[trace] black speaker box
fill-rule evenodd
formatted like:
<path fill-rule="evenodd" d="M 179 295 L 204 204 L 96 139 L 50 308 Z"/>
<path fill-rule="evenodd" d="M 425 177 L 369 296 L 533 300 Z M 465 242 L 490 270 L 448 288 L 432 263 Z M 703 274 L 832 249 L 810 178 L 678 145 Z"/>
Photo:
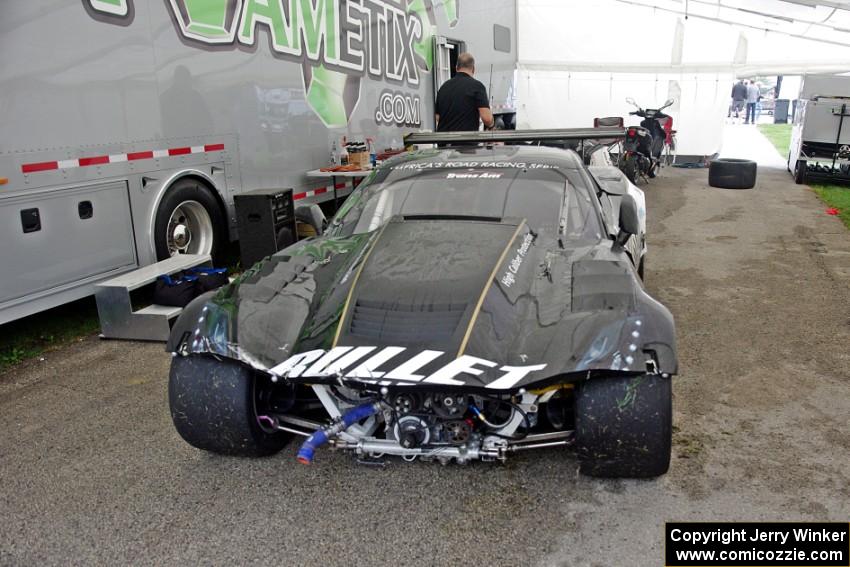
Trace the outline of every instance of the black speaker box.
<path fill-rule="evenodd" d="M 259 189 L 233 196 L 236 211 L 242 269 L 249 268 L 258 261 L 294 243 L 296 239 L 296 230 L 293 195 L 292 189 Z"/>

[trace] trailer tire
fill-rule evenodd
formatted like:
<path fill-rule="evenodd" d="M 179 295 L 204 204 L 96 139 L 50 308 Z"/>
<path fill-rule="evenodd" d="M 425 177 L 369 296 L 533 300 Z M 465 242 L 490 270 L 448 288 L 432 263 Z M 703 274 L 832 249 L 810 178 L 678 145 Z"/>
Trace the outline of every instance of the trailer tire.
<path fill-rule="evenodd" d="M 173 357 L 171 366 L 168 391 L 170 411 L 173 423 L 180 436 L 195 448 L 224 455 L 252 457 L 267 456 L 279 452 L 291 437 L 284 432 L 270 433 L 260 427 L 257 417 L 257 405 L 259 397 L 260 380 L 247 366 L 228 360 L 218 360 L 210 356 L 191 355 Z"/>
<path fill-rule="evenodd" d="M 214 257 L 223 249 L 226 238 L 226 219 L 211 189 L 203 182 L 194 178 L 181 178 L 172 184 L 164 194 L 157 209 L 154 224 L 154 243 L 157 257 L 160 261 L 178 254 L 209 254 Z"/>
<path fill-rule="evenodd" d="M 794 174 L 794 179 L 796 184 L 805 184 L 806 182 L 807 160 L 798 160 L 795 165 Z"/>
<path fill-rule="evenodd" d="M 659 476 L 667 472 L 670 463 L 672 432 L 672 402 L 671 379 L 655 375 L 646 374 L 635 376 L 616 376 L 592 378 L 580 384 L 576 391 L 575 406 L 575 438 L 582 474 L 599 477 L 620 478 L 649 478 Z"/>
<path fill-rule="evenodd" d="M 724 158 L 720 158 L 711 162 L 709 169 L 709 185 L 713 187 L 732 189 L 749 189 L 755 186 L 757 175 L 757 165 L 755 161 L 743 159 Z"/>

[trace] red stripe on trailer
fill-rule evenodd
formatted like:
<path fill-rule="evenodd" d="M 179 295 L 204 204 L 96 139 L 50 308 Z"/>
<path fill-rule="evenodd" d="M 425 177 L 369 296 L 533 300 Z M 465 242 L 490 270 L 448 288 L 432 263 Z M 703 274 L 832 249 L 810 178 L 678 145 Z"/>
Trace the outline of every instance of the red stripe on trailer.
<path fill-rule="evenodd" d="M 22 164 L 21 169 L 23 174 L 61 169 L 71 169 L 81 167 L 147 159 L 153 159 L 155 151 L 148 150 L 146 151 L 130 152 L 126 154 L 121 154 L 87 157 L 57 161 Z M 156 151 L 165 152 L 169 156 L 187 155 L 192 153 L 192 147 L 183 147 Z M 203 145 L 203 152 L 223 151 L 225 147 L 224 143 Z M 196 153 L 202 153 L 196 148 Z M 61 168 L 59 163 L 63 164 Z"/>
<path fill-rule="evenodd" d="M 293 195 L 293 200 L 298 200 L 307 197 L 307 193 L 305 192 L 301 192 L 303 193 L 298 193 Z"/>
<path fill-rule="evenodd" d="M 327 192 L 328 191 L 327 187 L 321 187 L 314 190 L 314 194 L 317 195 L 323 194 Z"/>
<path fill-rule="evenodd" d="M 21 169 L 23 174 L 29 173 L 43 171 L 53 170 L 58 169 L 58 161 L 53 161 L 49 162 L 42 162 L 38 163 L 26 164 L 22 165 Z"/>
<path fill-rule="evenodd" d="M 93 157 L 79 158 L 79 167 L 86 166 L 104 164 L 109 164 L 109 155 L 106 156 L 99 156 Z"/>

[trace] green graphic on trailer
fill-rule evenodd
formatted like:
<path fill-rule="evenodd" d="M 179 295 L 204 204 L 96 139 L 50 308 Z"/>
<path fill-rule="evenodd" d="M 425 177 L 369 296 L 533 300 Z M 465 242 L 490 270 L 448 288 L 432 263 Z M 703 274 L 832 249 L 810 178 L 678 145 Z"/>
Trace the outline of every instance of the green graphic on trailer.
<path fill-rule="evenodd" d="M 89 0 L 91 8 L 95 10 L 112 16 L 125 17 L 129 14 L 128 2 L 133 0 Z"/>
<path fill-rule="evenodd" d="M 397 85 L 418 88 L 421 80 L 420 71 L 429 72 L 433 69 L 433 47 L 437 29 L 434 4 L 440 2 L 450 27 L 456 25 L 458 18 L 458 0 L 167 0 L 170 14 L 181 36 L 199 45 L 257 47 L 257 29 L 263 29 L 269 34 L 272 55 L 301 64 L 306 102 L 327 127 L 345 127 L 360 97 L 360 86 L 363 76 Z M 376 114 L 382 123 L 401 115 L 405 124 L 419 119 L 421 102 L 418 95 L 393 90 L 388 95 L 417 106 L 389 114 L 379 108 Z M 125 19 L 132 9 L 132 0 L 85 0 L 96 13 Z"/>

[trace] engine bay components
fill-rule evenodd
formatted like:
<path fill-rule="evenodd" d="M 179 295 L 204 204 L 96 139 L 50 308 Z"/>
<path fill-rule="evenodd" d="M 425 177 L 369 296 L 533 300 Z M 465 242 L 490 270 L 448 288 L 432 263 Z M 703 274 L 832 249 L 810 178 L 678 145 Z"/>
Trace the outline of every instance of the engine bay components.
<path fill-rule="evenodd" d="M 533 420 L 536 424 L 537 395 L 524 392 L 510 398 L 448 392 L 429 392 L 382 389 L 380 398 L 352 407 L 344 407 L 357 401 L 331 387 L 316 385 L 314 389 L 328 413 L 339 417 L 310 435 L 298 453 L 299 463 L 311 464 L 315 449 L 330 442 L 337 449 L 352 450 L 363 461 L 374 462 L 386 455 L 396 455 L 408 460 L 436 460 L 444 464 L 453 460 L 461 464 L 474 460 L 504 460 L 508 452 L 530 444 L 525 441 Z M 567 444 L 569 433 L 564 432 L 556 439 L 546 441 L 560 445 Z"/>

